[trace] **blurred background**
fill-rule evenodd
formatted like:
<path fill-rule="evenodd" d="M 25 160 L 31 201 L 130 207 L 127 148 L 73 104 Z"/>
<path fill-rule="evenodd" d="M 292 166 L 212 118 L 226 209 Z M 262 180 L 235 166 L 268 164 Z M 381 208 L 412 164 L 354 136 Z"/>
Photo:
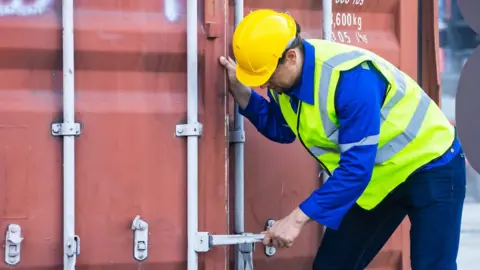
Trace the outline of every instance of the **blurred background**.
<path fill-rule="evenodd" d="M 476 33 L 468 26 L 463 17 L 458 6 L 458 0 L 439 0 L 439 23 L 441 86 L 442 92 L 441 101 L 443 110 L 452 123 L 455 123 L 455 100 L 458 82 L 460 73 L 464 64 L 472 52 L 474 48 L 480 45 L 480 36 Z M 479 269 L 480 261 L 480 174 L 475 171 L 471 166 L 467 165 L 467 198 L 465 204 L 462 226 L 461 246 L 458 259 L 458 269 L 462 270 Z"/>

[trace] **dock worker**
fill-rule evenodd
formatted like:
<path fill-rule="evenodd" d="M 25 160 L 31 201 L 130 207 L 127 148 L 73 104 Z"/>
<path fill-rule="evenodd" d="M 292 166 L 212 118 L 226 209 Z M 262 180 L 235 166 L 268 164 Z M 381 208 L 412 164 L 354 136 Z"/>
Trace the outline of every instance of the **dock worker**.
<path fill-rule="evenodd" d="M 228 73 L 230 92 L 239 105 L 241 112 L 266 138 L 283 145 L 298 140 L 312 157 L 317 160 L 329 177 L 323 184 L 287 215 L 276 222 L 265 234 L 264 244 L 282 248 L 291 246 L 307 222 L 314 221 L 324 225 L 326 230 L 313 263 L 313 269 L 343 269 L 348 270 L 365 269 L 406 216 L 411 220 L 411 265 L 413 270 L 452 270 L 456 268 L 462 210 L 466 191 L 465 158 L 454 128 L 439 108 L 413 79 L 383 58 L 370 51 L 353 46 L 319 39 L 302 39 L 300 26 L 290 15 L 272 10 L 262 9 L 249 13 L 239 24 L 234 33 L 232 43 L 235 62 L 229 56 L 222 56 L 219 60 Z M 252 89 L 258 87 L 267 92 L 268 100 Z M 299 169 L 292 158 L 291 170 Z"/>

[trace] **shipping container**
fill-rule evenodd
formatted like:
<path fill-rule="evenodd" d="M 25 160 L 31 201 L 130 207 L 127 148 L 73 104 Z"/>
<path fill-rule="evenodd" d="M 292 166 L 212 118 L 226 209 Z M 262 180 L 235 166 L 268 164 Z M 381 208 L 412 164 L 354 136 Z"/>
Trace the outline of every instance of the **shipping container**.
<path fill-rule="evenodd" d="M 75 0 L 73 6 L 63 5 L 61 0 L 16 0 L 0 2 L 0 143 L 0 199 L 1 216 L 0 227 L 4 228 L 5 262 L 0 268 L 33 269 L 62 269 L 64 264 L 76 265 L 76 269 L 142 269 L 187 270 L 187 237 L 197 232 L 187 231 L 187 198 L 195 199 L 194 193 L 187 193 L 187 178 L 198 179 L 198 231 L 217 235 L 234 234 L 236 160 L 233 144 L 234 112 L 232 99 L 228 94 L 225 74 L 217 59 L 231 51 L 230 39 L 234 28 L 234 0 L 199 0 L 196 21 L 187 20 L 188 0 Z M 390 61 L 421 82 L 427 92 L 438 102 L 436 1 L 398 0 L 332 0 L 332 39 L 370 49 Z M 268 141 L 245 119 L 244 168 L 244 202 L 245 232 L 260 233 L 268 219 L 278 219 L 287 214 L 321 184 L 316 163 L 299 143 L 281 145 Z M 253 257 L 255 269 L 309 269 L 322 237 L 323 227 L 310 222 L 290 250 L 278 250 L 273 257 L 265 257 L 263 245 L 257 243 Z M 298 20 L 306 38 L 322 38 L 322 0 L 244 0 L 243 14 L 259 8 L 271 8 L 290 13 Z M 409 223 L 405 220 L 368 268 L 370 269 L 409 269 Z M 217 247 L 199 255 L 198 269 L 219 270 L 234 269 L 235 253 L 233 246 Z M 194 98 L 192 82 L 198 87 L 198 121 L 202 126 L 182 126 L 196 121 L 195 113 L 187 115 L 188 98 Z M 187 32 L 197 41 L 196 57 L 187 57 Z M 186 148 L 194 149 L 198 139 L 198 165 L 194 155 L 188 157 Z M 188 68 L 197 72 L 196 78 L 187 78 Z M 184 135 L 201 133 L 193 138 Z M 67 51 L 69 45 L 73 44 L 74 50 Z"/>

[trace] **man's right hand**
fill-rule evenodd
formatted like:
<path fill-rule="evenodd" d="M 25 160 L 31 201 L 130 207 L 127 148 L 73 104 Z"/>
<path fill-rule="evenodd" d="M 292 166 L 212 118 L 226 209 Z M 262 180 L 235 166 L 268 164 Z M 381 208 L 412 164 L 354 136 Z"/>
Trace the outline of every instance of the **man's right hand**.
<path fill-rule="evenodd" d="M 234 61 L 229 56 L 228 59 L 222 55 L 219 60 L 221 65 L 227 70 L 228 77 L 229 81 L 229 90 L 238 104 L 243 110 L 247 106 L 250 99 L 251 93 L 251 89 L 242 84 L 236 77 L 236 65 Z"/>

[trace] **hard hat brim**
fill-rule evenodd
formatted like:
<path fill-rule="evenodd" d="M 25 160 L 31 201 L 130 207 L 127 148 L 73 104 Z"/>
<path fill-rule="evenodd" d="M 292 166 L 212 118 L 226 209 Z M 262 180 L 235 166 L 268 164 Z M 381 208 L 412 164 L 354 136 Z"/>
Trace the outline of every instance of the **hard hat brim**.
<path fill-rule="evenodd" d="M 275 70 L 276 69 L 266 69 L 268 70 L 272 70 L 271 72 L 253 73 L 245 69 L 238 65 L 236 67 L 236 76 L 239 81 L 243 84 L 248 87 L 258 87 L 268 82 L 268 81 L 272 75 Z"/>

